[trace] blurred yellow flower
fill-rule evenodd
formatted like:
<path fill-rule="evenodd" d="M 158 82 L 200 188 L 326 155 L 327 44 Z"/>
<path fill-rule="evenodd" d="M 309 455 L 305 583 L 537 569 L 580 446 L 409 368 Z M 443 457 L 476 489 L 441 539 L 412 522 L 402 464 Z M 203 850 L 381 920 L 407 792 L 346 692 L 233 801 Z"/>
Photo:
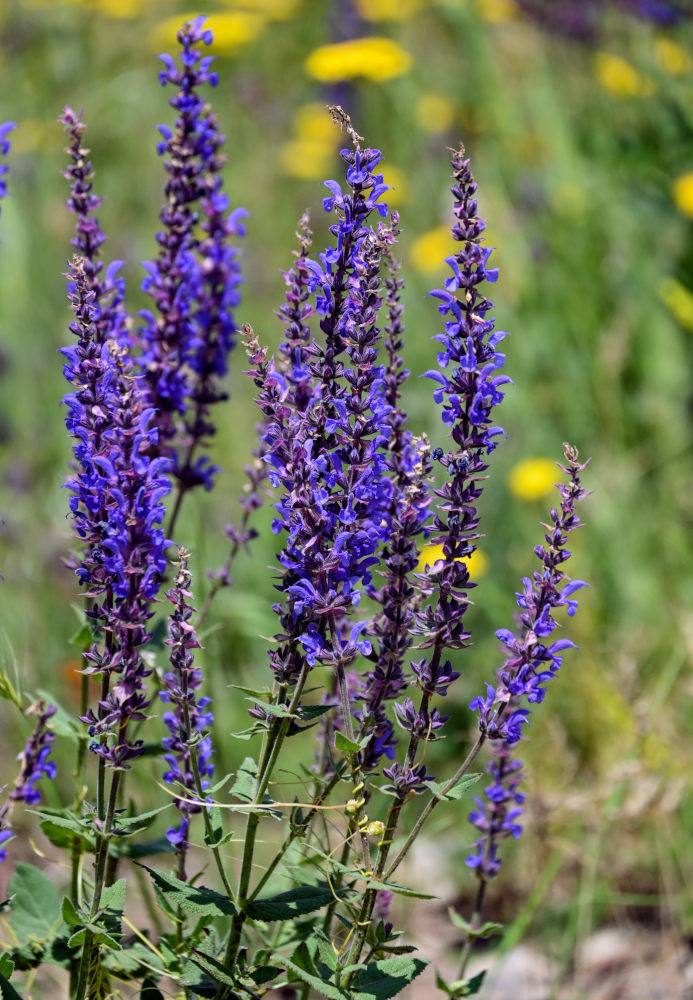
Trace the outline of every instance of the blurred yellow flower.
<path fill-rule="evenodd" d="M 410 253 L 411 264 L 420 274 L 429 275 L 446 269 L 445 258 L 453 254 L 455 247 L 450 228 L 446 226 L 440 226 L 423 234 L 415 239 L 411 246 Z"/>
<path fill-rule="evenodd" d="M 445 97 L 435 93 L 428 93 L 420 96 L 416 103 L 415 114 L 419 124 L 425 130 L 434 134 L 443 132 L 450 127 L 454 119 L 454 105 Z"/>
<path fill-rule="evenodd" d="M 323 140 L 311 138 L 296 138 L 285 143 L 280 147 L 279 154 L 280 162 L 283 169 L 288 175 L 305 180 L 324 180 L 326 174 L 334 164 L 334 145 Z"/>
<path fill-rule="evenodd" d="M 489 23 L 502 23 L 510 20 L 517 16 L 518 12 L 518 7 L 514 0 L 476 0 L 476 8 L 479 15 L 482 19 Z"/>
<path fill-rule="evenodd" d="M 381 199 L 387 204 L 394 207 L 398 206 L 407 200 L 408 193 L 406 180 L 403 172 L 399 167 L 388 163 L 378 166 L 383 175 L 384 182 L 392 187 L 387 191 Z"/>
<path fill-rule="evenodd" d="M 428 567 L 430 572 L 436 572 L 435 563 L 445 560 L 442 544 L 430 544 L 424 546 L 420 552 L 416 572 L 423 573 Z M 475 580 L 481 578 L 486 572 L 488 568 L 488 558 L 483 551 L 477 549 L 469 557 L 460 557 L 455 561 L 463 561 L 467 564 L 470 576 Z"/>
<path fill-rule="evenodd" d="M 223 55 L 234 54 L 240 47 L 256 39 L 267 22 L 260 14 L 239 11 L 226 13 L 216 13 L 209 16 L 204 25 L 214 32 L 214 42 L 209 48 L 210 52 Z M 170 46 L 182 24 L 187 20 L 191 20 L 198 15 L 191 13 L 172 16 L 159 23 L 150 33 L 150 40 L 154 48 L 163 49 Z"/>
<path fill-rule="evenodd" d="M 79 6 L 98 13 L 110 18 L 127 19 L 140 16 L 144 10 L 144 0 L 63 0 L 63 4 L 68 5 Z M 55 0 L 22 0 L 22 5 L 31 8 L 46 8 L 55 6 Z"/>
<path fill-rule="evenodd" d="M 673 196 L 677 209 L 684 215 L 693 219 L 693 170 L 680 176 L 674 181 L 673 188 Z"/>
<path fill-rule="evenodd" d="M 677 43 L 667 38 L 662 37 L 657 39 L 654 44 L 655 56 L 659 65 L 663 71 L 673 76 L 685 75 L 690 72 L 693 67 L 693 60 L 687 51 Z"/>
<path fill-rule="evenodd" d="M 674 278 L 667 278 L 660 284 L 660 297 L 675 319 L 684 327 L 693 330 L 693 291 L 688 288 Z"/>
<path fill-rule="evenodd" d="M 302 0 L 221 0 L 224 6 L 261 15 L 270 20 L 289 20 L 297 11 L 301 4 Z"/>
<path fill-rule="evenodd" d="M 306 59 L 304 64 L 307 74 L 322 83 L 333 83 L 361 76 L 374 81 L 383 81 L 407 72 L 412 64 L 412 56 L 394 41 L 383 37 L 371 36 L 323 46 L 314 50 Z"/>
<path fill-rule="evenodd" d="M 559 476 L 558 470 L 554 461 L 540 457 L 535 457 L 520 462 L 511 469 L 508 475 L 508 485 L 512 494 L 523 501 L 531 501 L 543 498 L 551 493 Z"/>
<path fill-rule="evenodd" d="M 421 9 L 423 0 L 356 0 L 356 5 L 359 15 L 366 20 L 370 21 L 391 20 L 405 20 L 411 18 Z"/>
<path fill-rule="evenodd" d="M 294 127 L 297 135 L 302 139 L 328 142 L 331 148 L 335 146 L 339 133 L 324 103 L 318 102 L 309 102 L 298 107 L 294 115 Z"/>
<path fill-rule="evenodd" d="M 633 65 L 621 57 L 607 52 L 597 52 L 595 59 L 595 76 L 602 87 L 609 92 L 620 97 L 642 97 L 651 95 L 656 89 L 652 80 L 645 75 L 640 73 Z"/>

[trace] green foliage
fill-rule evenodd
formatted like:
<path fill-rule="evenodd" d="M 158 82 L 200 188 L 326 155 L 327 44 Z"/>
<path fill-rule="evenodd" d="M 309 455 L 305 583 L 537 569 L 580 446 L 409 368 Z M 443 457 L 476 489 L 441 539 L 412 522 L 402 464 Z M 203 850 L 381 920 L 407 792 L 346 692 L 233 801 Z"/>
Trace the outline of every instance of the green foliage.
<path fill-rule="evenodd" d="M 45 874 L 34 866 L 24 862 L 18 862 L 9 883 L 8 890 L 12 900 L 11 905 L 10 928 L 20 943 L 23 955 L 30 953 L 40 956 L 47 945 L 55 938 L 62 923 L 61 902 L 57 891 Z"/>
<path fill-rule="evenodd" d="M 328 883 L 323 882 L 316 885 L 310 885 L 298 886 L 287 891 L 271 897 L 256 899 L 246 906 L 246 913 L 251 919 L 267 921 L 289 920 L 301 915 L 315 911 L 332 902 L 336 895 L 340 898 L 346 895 L 346 890 L 341 890 L 337 893 Z"/>
<path fill-rule="evenodd" d="M 195 916 L 226 917 L 236 913 L 236 907 L 227 897 L 205 886 L 193 885 L 182 881 L 170 874 L 145 865 L 141 865 L 149 874 L 154 885 L 171 905 L 178 907 Z"/>

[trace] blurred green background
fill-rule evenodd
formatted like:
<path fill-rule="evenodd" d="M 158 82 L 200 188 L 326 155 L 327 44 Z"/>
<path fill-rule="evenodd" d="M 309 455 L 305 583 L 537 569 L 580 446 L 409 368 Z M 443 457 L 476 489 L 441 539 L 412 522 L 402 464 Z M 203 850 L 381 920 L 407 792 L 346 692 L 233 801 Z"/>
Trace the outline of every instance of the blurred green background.
<path fill-rule="evenodd" d="M 73 222 L 65 209 L 64 140 L 57 119 L 65 103 L 83 109 L 98 191 L 107 198 L 98 216 L 109 237 L 106 256 L 125 259 L 131 311 L 143 307 L 140 261 L 153 256 L 163 174 L 155 149 L 157 124 L 172 118 L 157 77 L 157 52 L 174 49 L 175 26 L 191 13 L 212 13 L 221 82 L 212 99 L 228 138 L 226 183 L 232 202 L 251 212 L 242 256 L 245 281 L 238 321 L 250 321 L 265 342 L 275 344 L 281 329 L 275 316 L 300 214 L 309 206 L 318 250 L 326 238 L 320 179 L 339 176 L 339 137 L 322 106 L 335 94 L 347 103 L 359 132 L 381 149 L 402 225 L 408 365 L 415 376 L 432 365 L 440 317 L 426 291 L 440 284 L 451 248 L 448 147 L 465 141 L 479 185 L 480 207 L 502 276 L 493 290 L 498 327 L 509 330 L 507 371 L 514 380 L 499 418 L 509 435 L 496 452 L 483 504 L 483 563 L 470 620 L 475 644 L 462 655 L 451 736 L 438 750 L 439 766 L 451 768 L 470 732 L 466 704 L 499 664 L 494 629 L 512 624 L 515 589 L 530 569 L 548 503 L 546 461 L 559 460 L 564 439 L 593 459 L 585 478 L 594 495 L 585 503 L 571 574 L 591 581 L 569 633 L 579 644 L 535 715 L 525 754 L 528 764 L 527 837 L 506 849 L 505 889 L 493 888 L 513 914 L 550 860 L 552 867 L 521 929 L 562 936 L 564 952 L 592 925 L 625 913 L 693 930 L 690 789 L 693 616 L 691 446 L 693 323 L 693 36 L 690 24 L 666 31 L 616 12 L 605 16 L 600 36 L 588 45 L 541 32 L 510 0 L 369 0 L 356 7 L 324 0 L 219 0 L 209 9 L 158 0 L 5 0 L 0 19 L 0 117 L 18 122 L 11 157 L 10 196 L 2 208 L 0 258 L 0 407 L 2 622 L 3 661 L 29 691 L 49 686 L 66 706 L 75 705 L 74 578 L 61 564 L 71 545 L 63 481 L 70 453 L 59 402 L 65 390 L 57 348 L 70 340 L 63 279 Z M 265 510 L 255 520 L 261 538 L 234 566 L 235 585 L 217 597 L 205 643 L 219 736 L 244 723 L 245 703 L 226 685 L 267 678 L 264 635 L 273 633 L 270 518 Z M 240 349 L 233 363 L 230 402 L 219 408 L 214 460 L 223 467 L 214 493 L 190 497 L 177 536 L 194 551 L 198 604 L 226 551 L 223 525 L 235 518 L 256 415 Z M 461 829 L 460 811 L 433 823 L 430 831 L 452 845 L 450 896 L 471 894 L 474 885 L 462 862 L 473 832 Z M 411 378 L 405 400 L 415 427 L 438 444 L 443 434 L 427 383 Z M 248 747 L 218 738 L 219 768 L 235 766 Z M 355 33 L 380 39 L 333 51 L 320 48 Z M 22 736 L 8 713 L 7 760 Z"/>

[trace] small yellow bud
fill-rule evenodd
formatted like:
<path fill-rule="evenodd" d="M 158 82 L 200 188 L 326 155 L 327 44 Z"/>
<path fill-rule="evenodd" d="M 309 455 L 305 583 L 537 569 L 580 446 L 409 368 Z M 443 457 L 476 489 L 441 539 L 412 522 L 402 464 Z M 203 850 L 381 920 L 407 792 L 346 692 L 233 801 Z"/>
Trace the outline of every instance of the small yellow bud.
<path fill-rule="evenodd" d="M 345 812 L 350 815 L 355 814 L 359 809 L 361 805 L 361 800 L 351 799 L 347 802 L 345 808 Z"/>
<path fill-rule="evenodd" d="M 381 821 L 371 821 L 365 828 L 365 832 L 368 836 L 380 838 L 385 834 L 385 824 Z"/>

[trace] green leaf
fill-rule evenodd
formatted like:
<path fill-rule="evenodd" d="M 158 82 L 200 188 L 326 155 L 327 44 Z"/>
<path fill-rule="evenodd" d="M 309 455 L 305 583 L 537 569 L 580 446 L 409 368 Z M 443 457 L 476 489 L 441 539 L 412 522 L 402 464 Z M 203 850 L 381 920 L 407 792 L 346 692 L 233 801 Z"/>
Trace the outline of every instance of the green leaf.
<path fill-rule="evenodd" d="M 119 837 L 126 836 L 130 836 L 143 831 L 148 828 L 159 814 L 169 808 L 171 804 L 167 804 L 158 808 L 145 813 L 130 817 L 126 817 L 116 816 L 114 823 L 114 835 Z"/>
<path fill-rule="evenodd" d="M 62 922 L 61 900 L 55 888 L 45 874 L 32 865 L 19 861 L 9 882 L 8 891 L 13 897 L 11 911 L 10 924 L 19 941 L 25 944 L 32 941 L 39 942 L 47 942 L 53 938 Z"/>
<path fill-rule="evenodd" d="M 55 809 L 45 807 L 39 810 L 27 810 L 41 818 L 40 828 L 52 843 L 60 847 L 71 847 L 76 837 L 90 850 L 95 850 L 95 839 L 90 824 L 85 820 L 81 819 L 68 809 Z"/>
<path fill-rule="evenodd" d="M 342 754 L 351 755 L 360 751 L 367 745 L 371 738 L 371 734 L 369 734 L 358 741 L 351 740 L 340 731 L 335 731 L 335 746 Z"/>
<path fill-rule="evenodd" d="M 22 1000 L 22 997 L 4 975 L 0 974 L 0 997 L 4 1000 Z"/>
<path fill-rule="evenodd" d="M 124 908 L 126 886 L 126 882 L 125 878 L 121 878 L 112 885 L 103 889 L 101 894 L 100 909 L 114 911 L 121 914 Z"/>
<path fill-rule="evenodd" d="M 165 836 L 151 841 L 136 843 L 126 841 L 112 845 L 111 853 L 118 857 L 127 857 L 133 859 L 137 859 L 159 854 L 172 854 L 172 848 L 170 843 Z"/>
<path fill-rule="evenodd" d="M 288 920 L 300 915 L 309 913 L 321 908 L 334 900 L 335 894 L 327 882 L 316 885 L 300 886 L 274 896 L 252 901 L 246 908 L 246 913 L 250 918 L 263 921 Z M 341 897 L 346 894 L 347 890 L 341 890 L 336 894 Z"/>
<path fill-rule="evenodd" d="M 252 802 L 254 796 L 257 777 L 258 766 L 252 757 L 247 756 L 243 761 L 237 772 L 235 781 L 230 791 L 231 795 L 240 800 L 246 802 Z"/>
<path fill-rule="evenodd" d="M 281 959 L 285 966 L 301 980 L 309 985 L 328 1000 L 350 1000 L 350 994 L 339 987 L 332 981 L 331 970 L 323 965 L 316 967 L 312 959 L 306 943 L 302 942 L 295 951 L 290 959 L 286 958 Z"/>
<path fill-rule="evenodd" d="M 236 912 L 236 907 L 227 897 L 205 886 L 193 885 L 186 883 L 167 873 L 145 865 L 141 865 L 150 875 L 154 883 L 168 901 L 186 911 L 197 915 L 222 916 L 233 916 Z"/>
<path fill-rule="evenodd" d="M 218 990 L 216 982 L 196 964 L 189 960 L 184 963 L 182 975 L 179 980 L 180 985 L 184 986 L 189 991 L 206 998 L 212 998 L 216 997 Z"/>
<path fill-rule="evenodd" d="M 493 936 L 499 933 L 503 930 L 503 925 L 499 923 L 489 922 L 484 923 L 480 928 L 473 928 L 471 924 L 460 915 L 450 906 L 448 912 L 451 922 L 471 938 L 475 939 L 480 938 L 485 939 Z"/>
<path fill-rule="evenodd" d="M 0 974 L 8 979 L 10 978 L 14 971 L 14 963 L 11 957 L 8 953 L 5 953 L 0 956 Z"/>
<path fill-rule="evenodd" d="M 273 980 L 283 973 L 282 969 L 276 966 L 270 965 L 264 965 L 252 970 L 249 974 L 250 977 L 257 986 L 263 985 Z"/>
<path fill-rule="evenodd" d="M 11 702 L 21 711 L 23 710 L 21 699 L 15 688 L 10 681 L 4 668 L 0 667 L 0 697 Z"/>
<path fill-rule="evenodd" d="M 427 782 L 427 786 L 435 797 L 442 801 L 454 801 L 461 800 L 465 795 L 468 789 L 478 781 L 482 777 L 481 773 L 464 775 L 453 787 L 446 792 L 443 791 L 445 784 L 440 784 L 433 781 Z"/>
<path fill-rule="evenodd" d="M 373 879 L 369 879 L 366 884 L 368 888 L 374 888 L 380 890 L 390 891 L 396 894 L 411 898 L 428 899 L 434 899 L 439 897 L 425 893 L 391 882 L 378 881 Z"/>
<path fill-rule="evenodd" d="M 282 718 L 286 717 L 294 719 L 298 719 L 299 717 L 296 713 L 292 712 L 285 706 L 281 705 L 277 705 L 257 699 L 249 695 L 245 700 L 252 701 L 257 706 L 261 708 L 273 716 L 278 718 Z"/>
<path fill-rule="evenodd" d="M 217 847 L 222 845 L 226 839 L 223 827 L 222 810 L 217 806 L 213 806 L 208 810 L 209 824 L 209 833 L 207 830 L 207 824 L 205 824 L 204 841 L 209 847 Z"/>
<path fill-rule="evenodd" d="M 68 712 L 56 701 L 55 694 L 47 691 L 43 689 L 39 689 L 37 694 L 47 702 L 45 703 L 55 705 L 57 710 L 50 720 L 50 729 L 63 739 L 78 740 L 87 740 L 87 735 L 86 730 L 81 724 L 77 724 L 74 720 L 74 713 Z"/>
<path fill-rule="evenodd" d="M 65 923 L 69 926 L 83 926 L 86 922 L 87 918 L 79 913 L 72 902 L 68 897 L 65 897 L 62 902 L 62 917 Z"/>
<path fill-rule="evenodd" d="M 213 956 L 199 950 L 194 949 L 189 957 L 191 962 L 196 965 L 212 979 L 218 983 L 236 988 L 236 980 L 232 977 L 227 968 Z"/>
<path fill-rule="evenodd" d="M 486 975 L 486 969 L 468 980 L 459 980 L 448 983 L 441 977 L 439 973 L 436 974 L 436 983 L 439 989 L 448 994 L 454 1000 L 476 996 L 480 990 Z"/>
<path fill-rule="evenodd" d="M 142 986 L 140 994 L 140 1000 L 164 1000 L 164 996 L 158 988 L 157 983 L 152 977 L 146 977 L 142 983 Z"/>
<path fill-rule="evenodd" d="M 368 963 L 365 969 L 357 975 L 353 982 L 351 992 L 354 1000 L 387 1000 L 396 996 L 420 974 L 429 963 L 424 959 L 407 956 L 397 956 L 379 961 Z"/>

